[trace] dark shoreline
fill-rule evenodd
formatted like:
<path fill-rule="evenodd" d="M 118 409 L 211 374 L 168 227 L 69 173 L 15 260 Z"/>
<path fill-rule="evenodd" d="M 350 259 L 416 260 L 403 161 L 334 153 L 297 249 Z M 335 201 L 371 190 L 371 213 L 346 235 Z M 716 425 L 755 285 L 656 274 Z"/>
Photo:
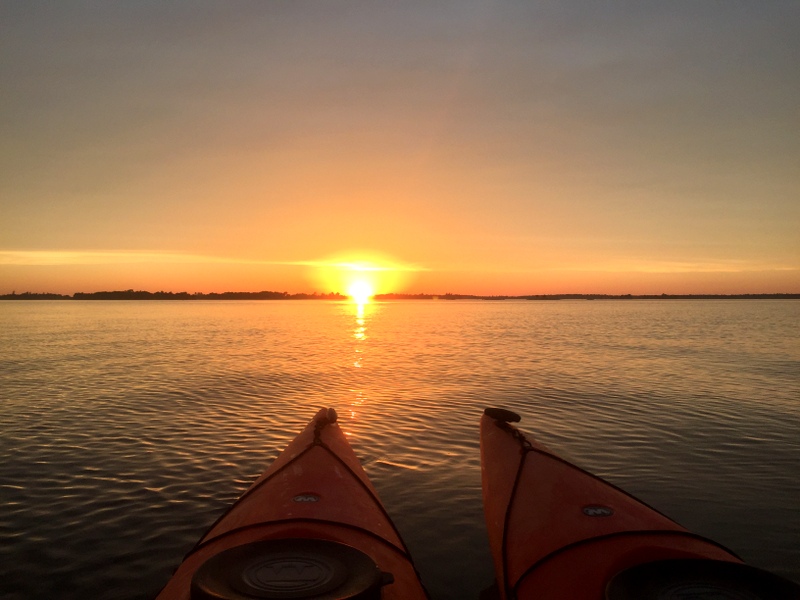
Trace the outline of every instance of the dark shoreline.
<path fill-rule="evenodd" d="M 50 293 L 33 293 L 29 292 L 0 295 L 0 300 L 181 300 L 185 301 L 216 300 L 348 300 L 349 297 L 338 293 L 320 294 L 290 294 L 286 292 L 263 291 L 259 292 L 229 292 L 219 293 L 157 292 L 126 290 L 124 291 L 105 291 L 89 293 L 78 292 L 72 295 L 66 295 Z M 381 294 L 373 297 L 374 301 L 395 300 L 486 300 L 490 301 L 507 300 L 696 300 L 733 300 L 800 299 L 800 293 L 744 294 L 675 294 L 643 295 L 575 294 L 511 295 L 469 295 L 448 293 L 439 295 L 435 294 Z"/>

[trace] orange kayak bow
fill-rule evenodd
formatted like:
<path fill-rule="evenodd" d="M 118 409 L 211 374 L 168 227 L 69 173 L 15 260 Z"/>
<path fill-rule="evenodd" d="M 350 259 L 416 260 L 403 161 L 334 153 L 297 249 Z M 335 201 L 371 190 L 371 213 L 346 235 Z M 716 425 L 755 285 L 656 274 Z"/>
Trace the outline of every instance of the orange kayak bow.
<path fill-rule="evenodd" d="M 504 600 L 658 600 L 706 599 L 723 600 L 800 599 L 800 586 L 770 573 L 744 565 L 741 559 L 721 545 L 693 533 L 622 490 L 560 458 L 544 446 L 525 436 L 512 423 L 521 420 L 515 413 L 501 409 L 486 409 L 481 420 L 481 455 L 484 510 L 500 598 Z"/>
<path fill-rule="evenodd" d="M 210 529 L 189 553 L 159 595 L 156 600 L 243 599 L 312 599 L 319 600 L 370 599 L 424 600 L 428 597 L 406 547 L 336 420 L 334 409 L 323 409 L 278 457 L 268 469 Z"/>

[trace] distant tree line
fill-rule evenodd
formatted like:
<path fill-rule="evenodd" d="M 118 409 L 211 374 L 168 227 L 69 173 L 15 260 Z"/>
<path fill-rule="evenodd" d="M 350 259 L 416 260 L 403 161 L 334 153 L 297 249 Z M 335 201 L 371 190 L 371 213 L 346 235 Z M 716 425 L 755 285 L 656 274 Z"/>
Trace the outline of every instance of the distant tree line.
<path fill-rule="evenodd" d="M 68 300 L 72 298 L 71 296 L 52 293 L 36 293 L 26 292 L 19 294 L 14 293 L 10 294 L 0 295 L 0 300 Z"/>
<path fill-rule="evenodd" d="M 310 294 L 305 293 L 291 294 L 284 292 L 265 291 L 255 292 L 192 293 L 184 292 L 167 292 L 163 291 L 153 292 L 129 289 L 122 291 L 102 291 L 90 293 L 77 292 L 71 296 L 51 293 L 33 293 L 29 292 L 0 295 L 0 300 L 266 300 L 301 299 L 346 300 L 347 296 L 336 293 L 320 294 L 316 293 Z"/>
<path fill-rule="evenodd" d="M 784 293 L 760 294 L 679 294 L 638 295 L 628 294 L 621 295 L 599 294 L 551 294 L 514 296 L 510 295 L 470 295 L 446 293 L 441 295 L 433 294 L 409 294 L 392 293 L 376 295 L 374 300 L 429 300 L 433 299 L 444 300 L 605 300 L 615 300 L 694 299 L 800 299 L 800 294 Z"/>
<path fill-rule="evenodd" d="M 294 300 L 298 299 L 345 300 L 349 297 L 338 293 L 302 293 L 292 294 L 272 291 L 207 293 L 169 292 L 162 291 L 154 292 L 130 289 L 122 291 L 102 291 L 90 293 L 76 292 L 73 296 L 51 293 L 35 293 L 29 292 L 0 295 L 0 300 Z M 555 294 L 514 296 L 506 295 L 471 295 L 447 293 L 442 295 L 421 293 L 415 294 L 390 293 L 373 296 L 375 300 L 522 300 L 670 300 L 695 299 L 800 299 L 800 294 L 784 293 L 762 294 L 679 294 L 642 295 L 576 294 Z"/>

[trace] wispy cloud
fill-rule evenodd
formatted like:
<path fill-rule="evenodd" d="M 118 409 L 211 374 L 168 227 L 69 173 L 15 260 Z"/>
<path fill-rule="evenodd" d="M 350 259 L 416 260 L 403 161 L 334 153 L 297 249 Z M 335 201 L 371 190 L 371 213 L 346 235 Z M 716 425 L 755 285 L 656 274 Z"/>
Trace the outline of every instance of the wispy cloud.
<path fill-rule="evenodd" d="M 418 265 L 394 262 L 319 260 L 278 261 L 235 257 L 225 257 L 169 252 L 147 251 L 116 251 L 94 250 L 79 251 L 67 250 L 0 250 L 0 265 L 49 266 L 78 265 L 102 265 L 151 263 L 156 264 L 234 264 L 291 266 L 321 268 L 330 268 L 359 271 L 402 271 L 409 272 L 424 271 L 429 269 Z"/>
<path fill-rule="evenodd" d="M 292 263 L 293 264 L 323 268 L 333 268 L 345 270 L 372 272 L 398 271 L 411 272 L 428 271 L 428 268 L 418 265 L 394 262 L 392 263 L 379 263 L 352 261 L 305 261 Z"/>
<path fill-rule="evenodd" d="M 241 262 L 223 258 L 188 254 L 161 252 L 113 251 L 85 251 L 43 250 L 31 251 L 7 250 L 0 252 L 0 264 L 7 265 L 51 266 L 66 265 L 97 265 L 120 264 L 153 263 L 212 263 Z"/>
<path fill-rule="evenodd" d="M 612 263 L 560 267 L 556 270 L 580 272 L 635 273 L 662 274 L 701 273 L 738 273 L 776 271 L 797 271 L 796 267 L 779 264 L 743 260 L 709 261 L 697 260 L 699 261 L 661 261 L 645 262 L 627 261 Z"/>

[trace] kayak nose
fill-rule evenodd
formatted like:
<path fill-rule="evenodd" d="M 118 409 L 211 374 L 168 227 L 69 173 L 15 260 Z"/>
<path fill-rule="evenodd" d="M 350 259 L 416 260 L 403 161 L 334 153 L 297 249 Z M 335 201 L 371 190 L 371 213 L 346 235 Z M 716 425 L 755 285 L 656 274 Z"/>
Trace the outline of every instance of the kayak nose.
<path fill-rule="evenodd" d="M 500 408 L 493 408 L 491 407 L 484 410 L 485 415 L 497 421 L 508 423 L 515 423 L 521 421 L 521 416 L 511 410 Z"/>
<path fill-rule="evenodd" d="M 328 407 L 326 413 L 326 418 L 327 422 L 331 424 L 336 422 L 338 418 L 338 417 L 337 413 L 335 409 L 331 407 Z"/>

